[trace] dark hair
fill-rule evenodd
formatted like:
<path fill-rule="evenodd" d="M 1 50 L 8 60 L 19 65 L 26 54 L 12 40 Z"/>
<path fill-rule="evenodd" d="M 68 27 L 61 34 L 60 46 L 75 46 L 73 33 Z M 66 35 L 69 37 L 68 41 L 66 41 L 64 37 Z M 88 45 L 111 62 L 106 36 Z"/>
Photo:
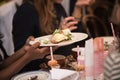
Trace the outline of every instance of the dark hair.
<path fill-rule="evenodd" d="M 117 2 L 120 6 L 120 0 L 117 0 Z"/>
<path fill-rule="evenodd" d="M 31 2 L 35 1 L 33 0 L 23 0 L 22 3 Z"/>

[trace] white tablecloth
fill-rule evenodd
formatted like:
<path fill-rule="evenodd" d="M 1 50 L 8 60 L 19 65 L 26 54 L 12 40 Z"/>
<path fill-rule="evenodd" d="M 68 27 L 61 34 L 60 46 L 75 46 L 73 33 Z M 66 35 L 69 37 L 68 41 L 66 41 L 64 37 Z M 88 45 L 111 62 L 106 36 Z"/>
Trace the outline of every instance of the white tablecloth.
<path fill-rule="evenodd" d="M 3 44 L 4 48 L 5 46 L 6 51 L 9 56 L 13 54 L 14 53 L 14 49 L 12 37 L 12 22 L 13 16 L 16 11 L 15 1 L 11 1 L 7 3 L 2 5 L 1 7 L 0 5 L 0 31 L 4 36 L 4 38 L 2 38 Z"/>

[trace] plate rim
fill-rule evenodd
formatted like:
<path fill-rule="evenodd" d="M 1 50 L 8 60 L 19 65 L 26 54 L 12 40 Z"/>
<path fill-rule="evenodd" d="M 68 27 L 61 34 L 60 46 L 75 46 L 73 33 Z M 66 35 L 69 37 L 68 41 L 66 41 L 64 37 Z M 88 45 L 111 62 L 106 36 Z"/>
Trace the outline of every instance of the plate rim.
<path fill-rule="evenodd" d="M 88 38 L 88 34 L 87 33 L 79 32 L 72 32 L 73 35 L 78 34 L 82 34 L 86 37 L 80 40 L 72 41 L 73 42 L 69 41 L 68 42 L 70 43 L 66 44 L 64 42 L 62 43 L 63 42 L 56 44 L 51 44 L 53 43 L 49 44 L 44 44 L 40 45 L 40 47 L 51 46 L 63 46 L 72 44 L 76 42 L 81 41 L 87 38 Z M 47 35 L 39 37 L 34 38 L 37 39 L 44 37 L 51 36 L 52 36 L 52 33 L 51 35 Z M 30 41 L 29 44 L 32 45 L 32 42 L 31 44 L 32 41 Z"/>
<path fill-rule="evenodd" d="M 77 47 L 75 47 L 71 49 L 73 50 L 71 51 L 78 52 L 73 49 L 77 49 Z M 80 47 L 80 49 L 84 49 L 85 51 L 85 47 Z"/>
<path fill-rule="evenodd" d="M 15 78 L 21 75 L 25 76 L 23 75 L 27 74 L 25 75 L 37 72 L 38 73 L 44 72 L 48 74 L 49 76 L 48 80 L 49 80 L 50 76 L 50 73 L 46 71 L 38 70 L 36 71 L 29 71 L 18 74 L 12 77 L 10 80 L 15 80 Z"/>
<path fill-rule="evenodd" d="M 114 37 L 112 36 L 101 36 L 101 38 L 105 39 L 110 38 L 114 40 Z M 105 40 L 104 41 L 105 43 Z"/>

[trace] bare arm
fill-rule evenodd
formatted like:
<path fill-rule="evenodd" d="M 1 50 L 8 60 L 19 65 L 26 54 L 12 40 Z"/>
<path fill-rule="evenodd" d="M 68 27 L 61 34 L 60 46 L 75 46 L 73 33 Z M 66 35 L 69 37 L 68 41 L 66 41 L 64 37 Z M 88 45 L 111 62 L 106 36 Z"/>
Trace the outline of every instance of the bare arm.
<path fill-rule="evenodd" d="M 25 50 L 24 49 L 20 49 L 20 50 L 16 52 L 16 53 L 9 57 L 5 60 L 3 61 L 0 67 L 0 68 L 4 68 L 8 66 L 20 58 L 23 57 L 24 53 L 25 55 Z"/>
<path fill-rule="evenodd" d="M 9 80 L 12 76 L 18 72 L 27 64 L 31 61 L 33 60 L 42 58 L 48 53 L 49 49 L 47 47 L 43 48 L 39 48 L 37 47 L 41 44 L 37 43 L 31 46 L 29 47 L 31 48 L 28 48 L 25 54 L 20 58 L 16 60 L 7 67 L 6 67 L 1 70 L 0 71 L 0 80 Z M 11 56 L 10 58 L 12 58 Z"/>
<path fill-rule="evenodd" d="M 25 55 L 26 49 L 27 48 L 29 48 L 30 47 L 29 42 L 30 40 L 34 40 L 34 38 L 35 37 L 31 36 L 26 40 L 26 44 L 23 46 L 25 47 L 23 47 L 14 54 L 6 59 L 6 60 L 3 61 L 1 66 L 0 67 L 0 68 L 4 68 L 10 65 L 17 60 L 22 57 L 23 57 L 24 53 Z"/>
<path fill-rule="evenodd" d="M 77 0 L 77 2 L 75 4 L 74 10 L 72 15 L 75 17 L 80 19 L 81 18 L 83 14 L 82 13 L 82 7 L 87 5 L 91 5 L 94 1 L 95 0 Z"/>
<path fill-rule="evenodd" d="M 76 17 L 74 18 L 79 18 L 80 19 L 82 15 L 81 12 L 81 7 L 75 6 L 74 9 L 72 16 Z"/>
<path fill-rule="evenodd" d="M 30 62 L 28 58 L 26 57 L 28 56 L 24 56 L 14 62 L 9 66 L 1 70 L 0 71 L 1 76 L 0 74 L 0 80 L 9 80 L 12 76 L 18 72 L 29 62 Z"/>

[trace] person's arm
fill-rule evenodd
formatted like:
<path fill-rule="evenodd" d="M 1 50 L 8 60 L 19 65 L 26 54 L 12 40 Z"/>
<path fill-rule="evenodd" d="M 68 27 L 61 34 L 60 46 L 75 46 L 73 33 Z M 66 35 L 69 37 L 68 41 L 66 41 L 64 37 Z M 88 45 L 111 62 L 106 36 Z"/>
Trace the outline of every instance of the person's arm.
<path fill-rule="evenodd" d="M 4 68 L 10 65 L 17 60 L 22 57 L 23 57 L 26 52 L 26 48 L 29 48 L 30 47 L 29 42 L 30 41 L 35 39 L 33 38 L 35 37 L 31 36 L 26 40 L 26 44 L 23 46 L 25 47 L 23 47 L 10 57 L 9 57 L 5 60 L 3 61 L 1 66 L 0 67 L 0 68 Z"/>
<path fill-rule="evenodd" d="M 74 10 L 72 16 L 73 16 L 78 19 L 80 19 L 82 15 L 81 12 L 81 7 L 79 7 L 75 5 Z"/>
<path fill-rule="evenodd" d="M 20 50 L 16 52 L 16 53 L 9 57 L 5 60 L 3 61 L 1 66 L 0 67 L 0 68 L 4 68 L 10 65 L 15 61 L 22 57 L 23 57 L 24 53 L 25 55 L 25 50 L 24 49 L 20 49 Z"/>
<path fill-rule="evenodd" d="M 5 69 L 0 70 L 0 80 L 8 80 L 15 74 L 23 68 L 26 64 L 30 62 L 27 56 L 24 56 L 19 59 L 15 61 L 10 65 L 8 66 L 10 67 L 6 67 Z M 11 58 L 11 57 L 10 56 L 10 58 Z"/>
<path fill-rule="evenodd" d="M 82 10 L 83 6 L 89 5 L 94 2 L 92 1 L 94 0 L 84 0 L 80 1 L 82 0 L 77 0 L 77 3 L 76 1 L 75 5 L 72 16 L 73 16 L 79 19 L 81 18 L 83 14 L 82 15 Z"/>
<path fill-rule="evenodd" d="M 15 61 L 10 65 L 9 66 L 4 68 L 0 70 L 0 80 L 9 80 L 12 76 L 18 72 L 27 64 L 31 61 L 34 60 L 42 58 L 47 54 L 48 54 L 49 50 L 47 47 L 42 48 L 38 48 L 40 44 L 41 43 L 35 43 L 35 44 L 31 46 L 28 48 L 26 48 L 26 53 L 25 53 L 23 57 L 22 55 L 22 57 Z M 12 58 L 11 56 L 10 58 Z"/>

